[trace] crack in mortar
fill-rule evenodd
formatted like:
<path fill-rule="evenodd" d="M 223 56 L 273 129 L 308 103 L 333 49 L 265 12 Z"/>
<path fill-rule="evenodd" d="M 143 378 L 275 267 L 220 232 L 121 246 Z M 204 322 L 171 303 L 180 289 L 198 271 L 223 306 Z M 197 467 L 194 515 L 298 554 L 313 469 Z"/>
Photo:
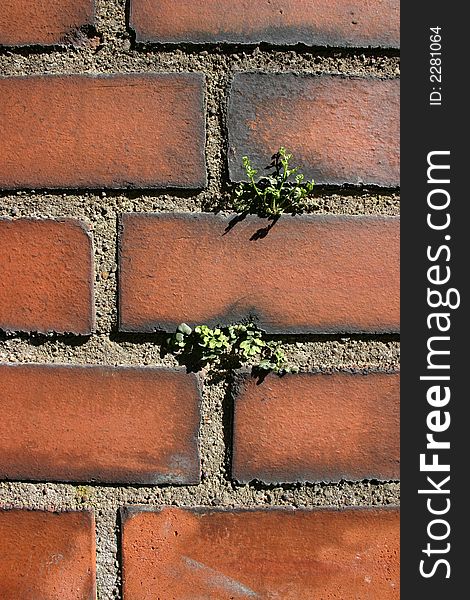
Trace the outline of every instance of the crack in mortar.
<path fill-rule="evenodd" d="M 0 334 L 0 362 L 24 363 L 176 366 L 176 360 L 172 356 L 160 357 L 159 336 L 127 336 L 116 333 L 116 240 L 118 215 L 124 212 L 207 211 L 226 206 L 230 196 L 227 181 L 225 130 L 225 115 L 228 87 L 236 71 L 291 72 L 318 74 L 328 73 L 395 78 L 399 76 L 399 51 L 285 48 L 218 46 L 168 48 L 153 46 L 135 48 L 125 20 L 126 0 L 97 0 L 96 30 L 100 39 L 82 40 L 81 47 L 0 49 L 0 72 L 3 77 L 39 74 L 161 72 L 203 72 L 206 77 L 206 106 L 208 187 L 200 192 L 185 191 L 59 192 L 0 192 L 0 217 L 68 217 L 81 219 L 92 227 L 95 255 L 95 287 L 97 331 L 91 338 Z M 95 511 L 97 533 L 97 577 L 98 599 L 109 600 L 121 597 L 118 508 L 126 504 L 242 507 L 293 506 L 304 507 L 327 506 L 382 506 L 399 504 L 400 483 L 369 481 L 320 484 L 266 485 L 259 483 L 239 485 L 231 481 L 228 469 L 228 432 L 231 407 L 227 380 L 211 385 L 207 380 L 207 372 L 203 372 L 200 446 L 202 465 L 202 483 L 197 486 L 109 486 L 14 482 L 0 482 L 0 506 L 56 510 L 89 508 Z M 283 336 L 289 361 L 303 370 L 368 369 L 394 370 L 399 368 L 399 336 Z M 361 188 L 319 189 L 315 198 L 318 214 L 364 214 L 399 215 L 399 191 Z"/>

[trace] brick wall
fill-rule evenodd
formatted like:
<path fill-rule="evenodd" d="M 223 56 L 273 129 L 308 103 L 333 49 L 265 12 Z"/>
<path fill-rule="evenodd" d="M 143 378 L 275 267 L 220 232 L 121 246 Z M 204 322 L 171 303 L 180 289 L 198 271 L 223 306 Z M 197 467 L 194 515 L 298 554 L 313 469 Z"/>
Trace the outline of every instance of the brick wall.
<path fill-rule="evenodd" d="M 260 0 L 256 2 L 141 0 L 5 0 L 0 16 L 0 592 L 1 600 L 44 600 L 246 598 L 298 600 L 399 598 L 399 120 L 399 2 L 391 1 Z M 247 370 L 215 374 L 209 367 L 191 373 L 163 350 L 166 336 L 180 323 L 229 324 L 250 317 L 284 346 L 288 360 L 300 372 L 255 380 Z M 315 203 L 301 216 L 283 216 L 265 234 L 267 221 L 253 215 L 232 226 L 231 185 L 242 179 L 241 157 L 247 153 L 256 165 L 265 165 L 281 144 L 291 150 L 305 175 L 316 180 Z"/>

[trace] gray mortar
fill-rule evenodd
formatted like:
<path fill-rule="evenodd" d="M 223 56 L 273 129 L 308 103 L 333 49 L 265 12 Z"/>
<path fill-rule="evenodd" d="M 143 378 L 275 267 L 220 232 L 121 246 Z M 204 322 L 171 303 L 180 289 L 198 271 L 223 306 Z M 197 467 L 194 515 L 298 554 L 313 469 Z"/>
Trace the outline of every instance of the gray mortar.
<path fill-rule="evenodd" d="M 234 72 L 250 70 L 273 72 L 332 73 L 393 78 L 399 75 L 399 52 L 374 50 L 365 51 L 293 48 L 281 49 L 204 46 L 172 49 L 151 46 L 134 48 L 132 36 L 125 28 L 125 0 L 97 0 L 96 29 L 102 40 L 82 38 L 81 47 L 46 50 L 34 49 L 0 49 L 0 76 L 16 76 L 49 73 L 105 73 L 198 71 L 206 74 L 208 188 L 200 192 L 93 192 L 75 193 L 21 192 L 0 194 L 0 216 L 70 217 L 80 219 L 92 226 L 94 240 L 97 331 L 90 339 L 58 336 L 0 335 L 0 362 L 30 362 L 54 364 L 156 365 L 175 366 L 176 360 L 171 356 L 160 356 L 159 336 L 121 335 L 116 333 L 116 226 L 118 215 L 124 212 L 197 211 L 228 207 L 229 195 L 226 179 L 225 114 L 228 87 Z M 227 442 L 231 408 L 228 382 L 210 383 L 204 371 L 201 375 L 203 393 L 201 427 L 202 484 L 195 486 L 96 486 L 44 483 L 0 482 L 0 506 L 57 510 L 90 508 L 94 510 L 97 524 L 97 575 L 98 597 L 104 599 L 120 598 L 120 571 L 118 554 L 118 508 L 126 504 L 241 507 L 292 506 L 302 507 L 331 506 L 339 507 L 399 505 L 399 482 L 342 482 L 338 484 L 301 484 L 273 486 L 259 484 L 237 485 L 229 479 Z M 399 368 L 399 342 L 397 336 L 291 336 L 283 338 L 289 362 L 302 370 L 371 369 L 394 370 Z M 399 197 L 396 190 L 356 189 L 318 189 L 315 200 L 319 206 L 310 210 L 317 213 L 399 215 Z"/>

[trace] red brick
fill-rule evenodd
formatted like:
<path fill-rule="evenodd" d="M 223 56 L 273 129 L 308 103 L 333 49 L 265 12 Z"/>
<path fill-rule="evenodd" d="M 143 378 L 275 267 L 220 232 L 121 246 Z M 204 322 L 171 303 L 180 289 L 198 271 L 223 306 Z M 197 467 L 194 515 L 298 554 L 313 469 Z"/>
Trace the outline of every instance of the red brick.
<path fill-rule="evenodd" d="M 261 168 L 269 164 L 271 155 L 282 145 L 294 154 L 294 164 L 300 165 L 303 172 L 319 184 L 372 184 L 390 187 L 399 186 L 399 79 L 387 80 L 338 76 L 319 76 L 287 74 L 237 73 L 234 78 L 231 89 L 228 112 L 229 152 L 229 164 L 231 180 L 238 181 L 246 177 L 242 165 L 242 156 L 248 155 L 255 166 Z"/>
<path fill-rule="evenodd" d="M 92 332 L 94 324 L 93 263 L 92 241 L 89 230 L 83 223 L 71 219 L 53 220 L 18 219 L 14 220 L 0 219 L 0 329 L 14 331 L 25 331 L 70 333 L 88 335 Z"/>
<path fill-rule="evenodd" d="M 0 510 L 0 599 L 5 600 L 72 600 L 95 600 L 96 595 L 95 576 L 95 527 L 93 514 L 87 511 L 54 513 L 39 511 L 17 510 Z"/>
<path fill-rule="evenodd" d="M 0 479 L 155 484 L 191 484 L 199 482 L 198 430 L 200 397 L 195 376 L 179 370 L 144 368 L 129 368 L 31 365 L 0 365 L 0 396 L 2 400 L 2 418 L 0 442 Z"/>
<path fill-rule="evenodd" d="M 265 42 L 272 44 L 284 45 L 301 43 L 313 46 L 348 46 L 365 47 L 372 46 L 399 47 L 399 0 L 337 0 L 333 2 L 326 0 L 264 0 L 236 2 L 228 0 L 183 0 L 176 3 L 172 0 L 130 0 L 130 24 L 136 33 L 137 41 L 144 42 L 175 43 L 185 42 L 194 43 L 216 43 L 220 42 L 246 44 Z"/>
<path fill-rule="evenodd" d="M 399 374 L 371 372 L 365 375 L 350 373 L 320 374 L 305 373 L 281 376 L 269 375 L 260 386 L 255 378 L 245 375 L 240 378 L 235 399 L 232 474 L 235 479 L 245 483 L 255 479 L 268 483 L 284 483 L 373 479 L 390 480 L 399 478 Z"/>
<path fill-rule="evenodd" d="M 205 186 L 203 76 L 195 73 L 95 76 L 79 75 L 19 77 L 0 79 L 0 96 L 3 116 L 2 120 L 0 156 L 0 188 L 8 189 L 29 188 L 128 188 L 201 187 Z"/>
<path fill-rule="evenodd" d="M 227 231 L 233 217 L 204 214 L 123 214 L 121 225 L 120 254 L 119 325 L 122 331 L 172 330 L 182 321 L 192 324 L 226 324 L 249 316 L 258 318 L 260 326 L 270 332 L 383 332 L 399 330 L 399 220 L 393 217 L 283 216 L 264 237 L 254 240 L 254 236 L 271 222 L 255 217 L 248 217 Z"/>
<path fill-rule="evenodd" d="M 399 599 L 399 510 L 376 509 L 324 510 L 262 510 L 240 511 L 186 510 L 174 508 L 165 508 L 156 512 L 128 509 L 123 516 L 123 589 L 126 600 L 157 598 L 161 600 L 193 600 L 198 597 L 214 600 L 239 600 L 247 598 L 301 600 L 340 598 L 344 600 L 366 599 L 395 600 Z"/>
<path fill-rule="evenodd" d="M 62 44 L 74 39 L 81 28 L 94 24 L 95 18 L 95 0 L 29 0 L 3 0 L 0 15 L 0 45 L 13 46 L 38 45 L 51 45 Z"/>

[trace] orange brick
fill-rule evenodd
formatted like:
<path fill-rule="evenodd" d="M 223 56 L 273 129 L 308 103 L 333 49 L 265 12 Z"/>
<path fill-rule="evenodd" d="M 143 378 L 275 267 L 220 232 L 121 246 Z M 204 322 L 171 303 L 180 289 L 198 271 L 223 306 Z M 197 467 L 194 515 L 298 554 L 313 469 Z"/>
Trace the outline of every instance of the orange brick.
<path fill-rule="evenodd" d="M 206 181 L 204 152 L 205 136 L 203 97 L 203 76 L 195 73 L 94 76 L 79 75 L 18 77 L 0 79 L 0 94 L 3 116 L 0 152 L 0 189 L 33 188 L 126 188 L 203 187 Z"/>
<path fill-rule="evenodd" d="M 282 510 L 219 511 L 166 508 L 156 512 L 127 509 L 123 515 L 123 590 L 125 599 L 156 598 L 163 600 L 193 600 L 198 597 L 214 600 L 241 600 L 247 598 L 298 600 L 337 598 L 344 600 L 363 599 L 399 600 L 399 511 L 394 509 L 306 510 Z"/>
<path fill-rule="evenodd" d="M 5 600 L 90 600 L 95 600 L 96 595 L 95 574 L 95 527 L 93 514 L 87 511 L 54 513 L 39 511 L 17 510 L 0 510 L 0 599 Z"/>
<path fill-rule="evenodd" d="M 79 29 L 85 26 L 93 25 L 95 20 L 95 0 L 26 0 L 3 0 L 0 15 L 0 45 L 13 46 L 38 45 L 49 45 L 62 44 L 75 38 Z"/>
<path fill-rule="evenodd" d="M 26 331 L 70 333 L 88 335 L 92 332 L 94 324 L 93 263 L 93 253 L 91 236 L 88 228 L 78 221 L 70 219 L 57 220 L 49 219 L 42 220 L 26 219 L 0 219 L 0 329 L 14 331 Z"/>
<path fill-rule="evenodd" d="M 198 484 L 200 475 L 198 439 L 200 397 L 195 376 L 180 370 L 84 366 L 31 365 L 0 365 L 0 397 L 2 401 L 2 415 L 0 443 L 0 479 L 155 484 Z"/>
<path fill-rule="evenodd" d="M 263 0 L 235 2 L 228 0 L 182 0 L 176 3 L 172 0 L 130 0 L 130 25 L 135 31 L 138 42 L 176 43 L 187 42 L 195 44 L 204 43 L 224 43 L 252 44 L 262 42 L 278 45 L 284 45 L 301 43 L 313 46 L 346 46 L 367 47 L 372 46 L 399 47 L 399 0 L 336 0 L 332 2 L 327 0 Z"/>
<path fill-rule="evenodd" d="M 255 217 L 248 217 L 229 229 L 231 218 L 218 215 L 171 213 L 154 215 L 124 214 L 121 224 L 120 255 L 119 323 L 122 331 L 172 330 L 183 321 L 192 324 L 226 324 L 249 316 L 258 318 L 261 327 L 271 332 L 383 332 L 399 330 L 399 220 L 395 218 L 369 217 L 283 216 L 263 238 L 256 234 L 271 222 Z"/>
<path fill-rule="evenodd" d="M 255 166 L 262 168 L 270 162 L 271 155 L 284 145 L 294 155 L 294 164 L 299 165 L 308 178 L 314 178 L 317 184 L 372 184 L 389 187 L 399 186 L 399 79 L 387 80 L 325 75 L 319 76 L 287 74 L 238 73 L 234 76 L 228 108 L 229 162 L 231 180 L 238 181 L 246 177 L 242 164 L 242 157 L 247 154 Z"/>
<path fill-rule="evenodd" d="M 367 373 L 369 374 L 349 373 L 321 374 L 305 373 L 279 377 L 275 375 L 268 376 L 260 386 L 256 379 L 246 374 L 239 378 L 235 401 L 232 472 L 234 478 L 242 483 L 256 479 L 268 483 L 282 483 L 373 479 L 390 480 L 399 478 L 399 373 Z"/>

